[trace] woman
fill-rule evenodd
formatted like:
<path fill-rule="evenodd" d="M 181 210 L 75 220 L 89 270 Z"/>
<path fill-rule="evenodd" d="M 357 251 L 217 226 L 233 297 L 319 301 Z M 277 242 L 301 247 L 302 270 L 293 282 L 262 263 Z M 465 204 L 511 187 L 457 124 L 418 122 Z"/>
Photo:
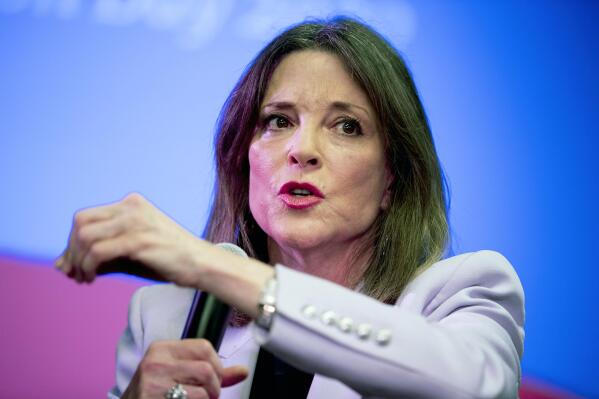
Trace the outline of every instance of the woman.
<path fill-rule="evenodd" d="M 220 115 L 216 148 L 217 193 L 205 235 L 210 242 L 235 242 L 251 256 L 248 260 L 230 253 L 185 231 L 136 193 L 115 204 L 77 212 L 67 249 L 56 266 L 73 279 L 91 282 L 112 259 L 125 257 L 144 265 L 141 270 L 119 270 L 128 273 L 151 274 L 176 284 L 141 289 L 132 298 L 129 325 L 119 345 L 115 397 L 242 397 L 252 388 L 252 398 L 286 386 L 288 395 L 316 398 L 396 397 L 516 397 L 520 375 L 524 314 L 522 288 L 513 269 L 502 256 L 489 250 L 441 259 L 447 246 L 448 234 L 443 179 L 427 120 L 409 72 L 396 50 L 368 27 L 348 18 L 298 24 L 275 38 L 250 65 L 231 94 Z M 227 330 L 219 355 L 203 340 L 178 340 L 194 289 L 209 291 L 254 321 L 250 330 L 241 316 Z M 257 355 L 260 345 L 274 355 L 269 367 L 259 360 L 256 373 L 263 379 L 252 387 L 245 368 Z"/>

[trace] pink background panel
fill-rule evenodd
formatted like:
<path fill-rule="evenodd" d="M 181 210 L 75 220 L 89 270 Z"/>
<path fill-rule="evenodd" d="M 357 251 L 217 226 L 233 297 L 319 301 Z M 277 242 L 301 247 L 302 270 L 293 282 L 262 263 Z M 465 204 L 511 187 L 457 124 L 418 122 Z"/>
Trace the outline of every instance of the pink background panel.
<path fill-rule="evenodd" d="M 0 377 L 0 398 L 36 399 L 41 398 L 79 399 L 84 398 L 104 398 L 114 382 L 114 357 L 117 341 L 126 324 L 128 302 L 133 292 L 145 283 L 138 280 L 122 277 L 100 277 L 91 285 L 79 285 L 61 275 L 46 262 L 29 261 L 7 256 L 0 256 Z M 539 380 L 524 378 L 520 395 L 522 399 L 576 399 L 579 398 Z"/>
<path fill-rule="evenodd" d="M 121 278 L 99 278 L 93 285 L 79 285 L 67 279 L 47 264 L 29 262 L 8 257 L 0 257 L 0 374 L 3 380 L 0 386 L 0 398 L 103 398 L 114 382 L 114 355 L 117 341 L 126 323 L 128 302 L 131 294 L 142 282 Z"/>

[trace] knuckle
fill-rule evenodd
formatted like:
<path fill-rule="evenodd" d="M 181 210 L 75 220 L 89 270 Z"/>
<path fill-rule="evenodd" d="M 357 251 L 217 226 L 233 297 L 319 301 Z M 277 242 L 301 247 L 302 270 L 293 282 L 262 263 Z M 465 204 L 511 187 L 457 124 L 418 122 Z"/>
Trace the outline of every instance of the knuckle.
<path fill-rule="evenodd" d="M 86 246 L 90 245 L 93 241 L 93 237 L 89 228 L 85 226 L 80 226 L 77 231 L 76 234 L 77 241 Z"/>
<path fill-rule="evenodd" d="M 153 375 L 159 373 L 167 367 L 164 363 L 155 359 L 151 357 L 145 357 L 141 362 L 139 366 L 142 375 Z"/>
<path fill-rule="evenodd" d="M 146 358 L 150 356 L 152 356 L 164 350 L 165 346 L 165 345 L 164 341 L 157 341 L 153 342 L 148 346 Z"/>
<path fill-rule="evenodd" d="M 214 373 L 214 370 L 212 366 L 207 362 L 199 362 L 197 365 L 197 370 L 198 376 L 200 376 L 204 382 L 210 381 Z"/>
<path fill-rule="evenodd" d="M 139 397 L 142 398 L 151 397 L 151 393 L 156 391 L 160 388 L 157 383 L 155 378 L 149 375 L 147 375 L 142 372 L 139 376 L 139 384 L 138 382 L 139 387 L 138 389 L 139 393 Z M 140 372 L 141 370 L 141 364 L 140 366 Z"/>
<path fill-rule="evenodd" d="M 95 262 L 103 260 L 103 259 L 105 255 L 103 248 L 99 243 L 95 243 L 90 246 L 88 253 L 88 257 L 89 256 L 91 260 Z"/>
<path fill-rule="evenodd" d="M 196 344 L 199 353 L 203 355 L 208 355 L 212 349 L 212 344 L 206 339 L 202 338 L 197 341 L 197 346 Z"/>
<path fill-rule="evenodd" d="M 196 365 L 194 372 L 196 377 L 198 381 L 208 392 L 210 394 L 215 397 L 218 397 L 220 390 L 220 383 L 219 379 L 214 370 L 212 366 L 209 362 L 201 362 Z"/>
<path fill-rule="evenodd" d="M 75 229 L 79 229 L 84 226 L 87 218 L 86 217 L 85 213 L 81 210 L 76 212 L 73 217 L 73 225 Z"/>
<path fill-rule="evenodd" d="M 139 206 L 145 201 L 145 199 L 141 194 L 136 192 L 132 192 L 132 193 L 127 194 L 123 201 L 125 203 L 129 205 L 134 207 Z"/>

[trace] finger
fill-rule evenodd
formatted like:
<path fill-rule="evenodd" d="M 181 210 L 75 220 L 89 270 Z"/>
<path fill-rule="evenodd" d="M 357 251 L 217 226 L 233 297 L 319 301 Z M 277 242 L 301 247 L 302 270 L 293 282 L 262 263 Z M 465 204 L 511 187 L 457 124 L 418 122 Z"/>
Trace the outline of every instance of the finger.
<path fill-rule="evenodd" d="M 206 361 L 210 363 L 216 371 L 220 374 L 222 370 L 222 364 L 217 354 L 209 340 L 193 338 L 194 339 L 170 340 L 156 341 L 150 344 L 146 354 L 148 356 L 156 356 L 161 353 L 168 352 L 172 358 L 184 360 L 195 360 Z"/>
<path fill-rule="evenodd" d="M 133 262 L 127 262 L 128 257 L 135 253 L 141 244 L 140 234 L 129 234 L 125 236 L 122 235 L 98 241 L 92 244 L 82 261 L 80 267 L 75 267 L 75 269 L 81 272 L 84 280 L 90 282 L 94 279 L 100 266 L 112 261 L 109 266 L 111 272 L 121 272 L 139 275 L 139 273 L 134 273 L 134 270 L 128 270 L 127 267 Z M 146 268 L 137 261 L 135 265 L 141 269 Z"/>
<path fill-rule="evenodd" d="M 63 255 L 57 259 L 56 264 L 57 269 L 70 278 L 75 278 L 75 273 L 69 259 L 70 259 L 70 257 L 68 249 L 63 252 Z"/>
<path fill-rule="evenodd" d="M 113 217 L 119 213 L 119 203 L 113 203 L 115 204 L 104 205 L 91 208 L 87 208 L 76 212 L 73 218 L 72 228 L 69 236 L 67 248 L 65 251 L 65 260 L 72 265 L 77 265 L 81 259 L 78 255 L 79 244 L 78 237 L 82 229 L 92 223 L 108 219 Z"/>
<path fill-rule="evenodd" d="M 215 397 L 210 395 L 206 389 L 204 387 L 184 384 L 181 384 L 183 388 L 187 393 L 187 398 L 190 399 L 215 399 L 219 397 L 217 396 Z"/>
<path fill-rule="evenodd" d="M 60 269 L 61 266 L 63 262 L 63 254 L 60 255 L 60 256 L 56 258 L 54 262 L 54 266 L 59 269 Z"/>
<path fill-rule="evenodd" d="M 249 372 L 247 368 L 243 366 L 238 365 L 236 366 L 228 367 L 223 369 L 221 374 L 222 380 L 221 386 L 226 387 L 234 385 L 242 381 L 247 377 Z"/>
<path fill-rule="evenodd" d="M 99 241 L 105 240 L 119 236 L 125 231 L 127 223 L 126 222 L 126 217 L 121 216 L 90 223 L 82 227 L 75 233 L 76 237 L 74 246 L 77 250 L 75 254 L 71 258 L 71 263 L 76 267 L 81 267 L 84 259 L 92 246 Z"/>
<path fill-rule="evenodd" d="M 95 242 L 96 241 L 116 237 L 122 234 L 128 227 L 127 217 L 123 215 L 119 215 L 108 219 L 87 224 L 79 232 L 79 240 L 86 244 Z"/>
<path fill-rule="evenodd" d="M 166 397 L 166 393 L 176 385 L 180 385 L 185 392 L 188 399 L 212 399 L 205 387 L 186 383 L 178 380 L 172 376 L 162 375 L 145 378 L 139 374 L 139 369 L 133 377 L 122 398 L 161 398 Z"/>
<path fill-rule="evenodd" d="M 70 233 L 68 242 L 67 247 L 64 252 L 63 261 L 63 268 L 66 274 L 72 273 L 74 253 L 73 255 L 75 244 L 75 237 L 74 226 Z"/>
<path fill-rule="evenodd" d="M 80 282 L 82 278 L 78 277 L 82 274 L 75 269 L 70 261 L 71 255 L 70 257 L 70 252 L 67 248 L 63 253 L 55 262 L 55 267 L 65 275 L 70 278 L 76 280 Z"/>
<path fill-rule="evenodd" d="M 172 376 L 173 379 L 183 384 L 187 384 L 195 386 L 200 386 L 204 388 L 210 398 L 219 398 L 221 388 L 221 384 L 219 376 L 210 363 L 206 361 L 190 360 L 177 360 L 176 367 Z"/>
<path fill-rule="evenodd" d="M 89 223 L 108 219 L 123 211 L 122 210 L 122 202 L 118 201 L 110 204 L 96 206 L 88 208 L 82 209 L 76 212 L 73 219 L 73 225 L 79 227 Z"/>
<path fill-rule="evenodd" d="M 205 339 L 184 339 L 179 341 L 172 341 L 175 343 L 171 353 L 176 357 L 180 359 L 199 360 L 203 360 L 209 362 L 220 377 L 223 368 L 222 363 L 211 343 Z"/>
<path fill-rule="evenodd" d="M 72 229 L 69 236 L 69 241 L 67 247 L 64 252 L 63 258 L 62 269 L 65 274 L 69 277 L 74 279 L 78 282 L 82 282 L 82 273 L 75 266 L 80 264 L 80 261 L 76 260 L 79 258 L 79 244 L 77 238 L 77 232 L 79 228 L 76 226 L 76 222 L 75 220 Z"/>
<path fill-rule="evenodd" d="M 55 260 L 54 265 L 55 268 L 60 271 L 63 271 L 63 267 L 65 263 L 64 256 L 64 251 L 63 254 L 62 254 Z"/>

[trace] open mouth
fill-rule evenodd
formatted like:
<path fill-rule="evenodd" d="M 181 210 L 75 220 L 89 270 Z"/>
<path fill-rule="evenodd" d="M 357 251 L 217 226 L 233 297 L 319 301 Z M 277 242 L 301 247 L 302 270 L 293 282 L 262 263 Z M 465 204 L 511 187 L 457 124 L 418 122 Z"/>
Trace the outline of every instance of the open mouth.
<path fill-rule="evenodd" d="M 299 197 L 303 197 L 314 196 L 320 198 L 324 198 L 324 196 L 318 188 L 313 185 L 309 183 L 288 182 L 283 185 L 279 191 L 279 194 L 286 194 Z"/>
<path fill-rule="evenodd" d="M 289 192 L 293 195 L 298 196 L 308 196 L 313 194 L 309 191 L 310 190 L 305 189 L 294 189 Z"/>
<path fill-rule="evenodd" d="M 324 198 L 324 196 L 320 190 L 312 184 L 308 183 L 288 182 L 283 185 L 279 191 L 279 197 L 288 208 L 295 209 L 303 209 L 312 207 L 321 202 Z"/>

